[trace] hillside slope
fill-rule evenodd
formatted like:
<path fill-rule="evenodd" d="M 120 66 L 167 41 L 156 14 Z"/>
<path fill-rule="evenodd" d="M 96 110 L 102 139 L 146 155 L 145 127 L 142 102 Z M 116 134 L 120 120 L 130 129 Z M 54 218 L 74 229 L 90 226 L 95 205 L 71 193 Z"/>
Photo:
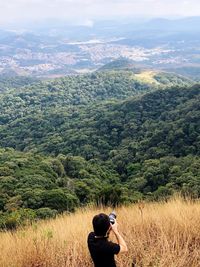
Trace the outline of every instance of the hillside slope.
<path fill-rule="evenodd" d="M 152 92 L 136 98 L 116 103 L 111 102 L 103 103 L 72 109 L 70 113 L 65 108 L 57 110 L 45 109 L 38 115 L 23 114 L 22 119 L 9 118 L 10 122 L 0 126 L 0 145 L 4 147 L 12 147 L 23 152 L 19 153 L 13 150 L 2 150 L 0 160 L 1 173 L 0 186 L 1 197 L 0 202 L 1 211 L 10 212 L 13 207 L 18 210 L 28 208 L 35 210 L 42 208 L 48 208 L 57 212 L 73 209 L 75 206 L 93 201 L 113 204 L 133 202 L 143 198 L 152 199 L 165 198 L 177 191 L 185 195 L 200 197 L 200 144 L 199 140 L 200 132 L 200 85 L 189 88 L 173 88 Z M 62 202 L 58 205 L 59 199 L 58 195 L 62 195 Z M 26 199 L 31 198 L 31 203 Z M 11 106 L 9 111 L 13 112 Z M 14 159 L 19 158 L 19 162 Z"/>
<path fill-rule="evenodd" d="M 200 86 L 196 86 L 189 88 L 174 88 L 156 91 L 145 95 L 138 99 L 133 99 L 120 103 L 115 103 L 99 104 L 72 110 L 68 113 L 67 107 L 51 109 L 43 107 L 39 113 L 35 113 L 39 104 L 35 103 L 35 110 L 34 105 L 27 111 L 34 114 L 33 115 L 22 113 L 22 118 L 15 118 L 14 107 L 11 106 L 9 110 L 10 114 L 4 114 L 4 116 L 9 116 L 8 123 L 4 123 L 0 130 L 0 145 L 13 147 L 22 150 L 36 149 L 46 153 L 62 154 L 72 153 L 75 155 L 81 155 L 89 159 L 95 157 L 99 157 L 103 159 L 108 159 L 110 151 L 118 149 L 128 149 L 133 158 L 137 161 L 142 159 L 155 158 L 168 155 L 181 156 L 185 156 L 189 154 L 199 155 L 199 136 L 200 132 L 199 123 L 200 116 L 199 111 Z M 0 109 L 4 108 L 5 99 Z"/>
<path fill-rule="evenodd" d="M 0 95 L 0 126 L 18 118 L 23 118 L 28 115 L 32 116 L 36 115 L 39 116 L 44 113 L 48 112 L 59 113 L 63 111 L 70 111 L 71 107 L 84 106 L 105 101 L 113 101 L 124 100 L 130 97 L 143 94 L 150 91 L 160 88 L 164 88 L 169 85 L 180 86 L 188 86 L 194 84 L 193 81 L 180 76 L 168 77 L 164 73 L 157 77 L 149 77 L 149 79 L 143 79 L 144 75 L 140 77 L 136 76 L 132 71 L 122 71 L 98 72 L 86 75 L 70 76 L 53 80 L 40 82 L 27 86 L 25 85 L 32 82 L 30 79 L 17 77 L 12 79 L 4 79 L 0 80 L 0 90 L 3 92 Z"/>
<path fill-rule="evenodd" d="M 39 81 L 38 79 L 30 77 L 22 76 L 14 76 L 9 77 L 1 74 L 0 77 L 0 93 L 3 93 L 9 90 L 10 89 L 14 88 L 16 89 L 21 88 L 21 87 L 30 85 L 34 83 L 38 83 Z"/>
<path fill-rule="evenodd" d="M 166 203 L 142 204 L 126 207 L 122 207 L 117 209 L 119 229 L 127 243 L 128 247 L 128 253 L 120 254 L 116 257 L 117 263 L 119 267 L 129 267 L 135 262 L 137 267 L 147 267 L 151 266 L 164 267 L 170 267 L 175 266 L 184 267 L 188 266 L 195 267 L 199 267 L 200 257 L 199 253 L 200 247 L 200 227 L 199 223 L 200 211 L 200 207 L 199 202 L 186 202 L 176 199 Z M 102 211 L 108 214 L 112 209 L 90 209 L 79 210 L 75 215 L 67 215 L 59 217 L 55 220 L 32 225 L 27 229 L 22 229 L 13 233 L 8 232 L 0 233 L 0 246 L 1 250 L 0 259 L 0 266 L 7 267 L 13 266 L 18 267 L 33 267 L 38 266 L 59 267 L 70 267 L 85 266 L 89 267 L 93 266 L 89 254 L 86 241 L 88 233 L 92 230 L 92 225 L 91 221 L 94 215 Z M 110 235 L 111 239 L 115 241 L 113 234 Z"/>

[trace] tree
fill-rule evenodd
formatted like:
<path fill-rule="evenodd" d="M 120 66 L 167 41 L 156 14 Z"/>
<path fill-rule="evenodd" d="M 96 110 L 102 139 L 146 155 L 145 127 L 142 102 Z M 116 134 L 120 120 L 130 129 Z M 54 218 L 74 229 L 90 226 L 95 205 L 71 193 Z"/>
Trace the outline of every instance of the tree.
<path fill-rule="evenodd" d="M 78 204 L 78 200 L 76 196 L 69 193 L 65 193 L 62 189 L 54 189 L 46 191 L 45 191 L 41 193 L 41 197 L 43 202 L 44 207 L 48 207 L 48 208 L 56 210 L 60 212 L 67 211 L 73 211 Z"/>

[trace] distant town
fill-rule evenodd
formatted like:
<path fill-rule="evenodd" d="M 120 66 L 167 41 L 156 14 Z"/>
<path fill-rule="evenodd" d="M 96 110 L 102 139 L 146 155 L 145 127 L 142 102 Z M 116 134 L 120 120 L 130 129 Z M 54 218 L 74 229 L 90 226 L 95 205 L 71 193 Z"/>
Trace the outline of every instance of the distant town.
<path fill-rule="evenodd" d="M 71 74 L 87 73 L 98 69 L 114 60 L 121 58 L 129 59 L 133 61 L 136 67 L 144 67 L 168 70 L 173 69 L 173 71 L 189 68 L 194 73 L 200 73 L 200 53 L 198 29 L 190 28 L 187 32 L 182 29 L 174 32 L 173 27 L 178 27 L 186 22 L 187 26 L 191 21 L 185 20 L 171 21 L 163 20 L 161 26 L 160 21 L 151 21 L 147 24 L 142 25 L 140 30 L 133 25 L 121 26 L 122 28 L 127 27 L 128 31 L 122 34 L 119 24 L 105 28 L 100 23 L 99 27 L 87 29 L 85 36 L 82 28 L 69 28 L 67 32 L 60 34 L 57 28 L 57 34 L 52 35 L 52 29 L 45 32 L 20 32 L 4 31 L 2 35 L 0 29 L 0 75 L 17 75 L 53 78 Z"/>

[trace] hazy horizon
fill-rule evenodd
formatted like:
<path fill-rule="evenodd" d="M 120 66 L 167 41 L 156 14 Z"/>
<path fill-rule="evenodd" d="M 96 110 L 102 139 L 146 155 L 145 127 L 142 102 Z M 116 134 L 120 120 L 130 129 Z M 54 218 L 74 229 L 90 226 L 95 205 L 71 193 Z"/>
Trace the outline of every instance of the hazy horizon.
<path fill-rule="evenodd" d="M 51 1 L 43 0 L 9 0 L 5 2 L 0 2 L 0 27 L 7 27 L 15 25 L 22 25 L 28 23 L 36 23 L 42 21 L 64 21 L 76 25 L 82 25 L 92 27 L 95 21 L 102 20 L 111 20 L 128 18 L 129 19 L 146 19 L 163 17 L 166 18 L 174 18 L 187 17 L 200 16 L 200 2 L 196 0 L 190 0 L 184 1 L 178 0 L 174 1 L 170 0 L 140 0 L 140 2 L 133 0 L 55 0 Z"/>

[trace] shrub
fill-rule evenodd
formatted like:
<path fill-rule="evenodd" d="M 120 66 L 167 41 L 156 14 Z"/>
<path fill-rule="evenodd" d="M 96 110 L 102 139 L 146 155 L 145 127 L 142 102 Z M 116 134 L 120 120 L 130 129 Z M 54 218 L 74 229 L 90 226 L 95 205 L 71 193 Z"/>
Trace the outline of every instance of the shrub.
<path fill-rule="evenodd" d="M 37 218 L 42 219 L 55 218 L 57 213 L 57 211 L 55 210 L 53 210 L 49 208 L 41 208 L 37 210 L 36 209 L 36 214 Z"/>

